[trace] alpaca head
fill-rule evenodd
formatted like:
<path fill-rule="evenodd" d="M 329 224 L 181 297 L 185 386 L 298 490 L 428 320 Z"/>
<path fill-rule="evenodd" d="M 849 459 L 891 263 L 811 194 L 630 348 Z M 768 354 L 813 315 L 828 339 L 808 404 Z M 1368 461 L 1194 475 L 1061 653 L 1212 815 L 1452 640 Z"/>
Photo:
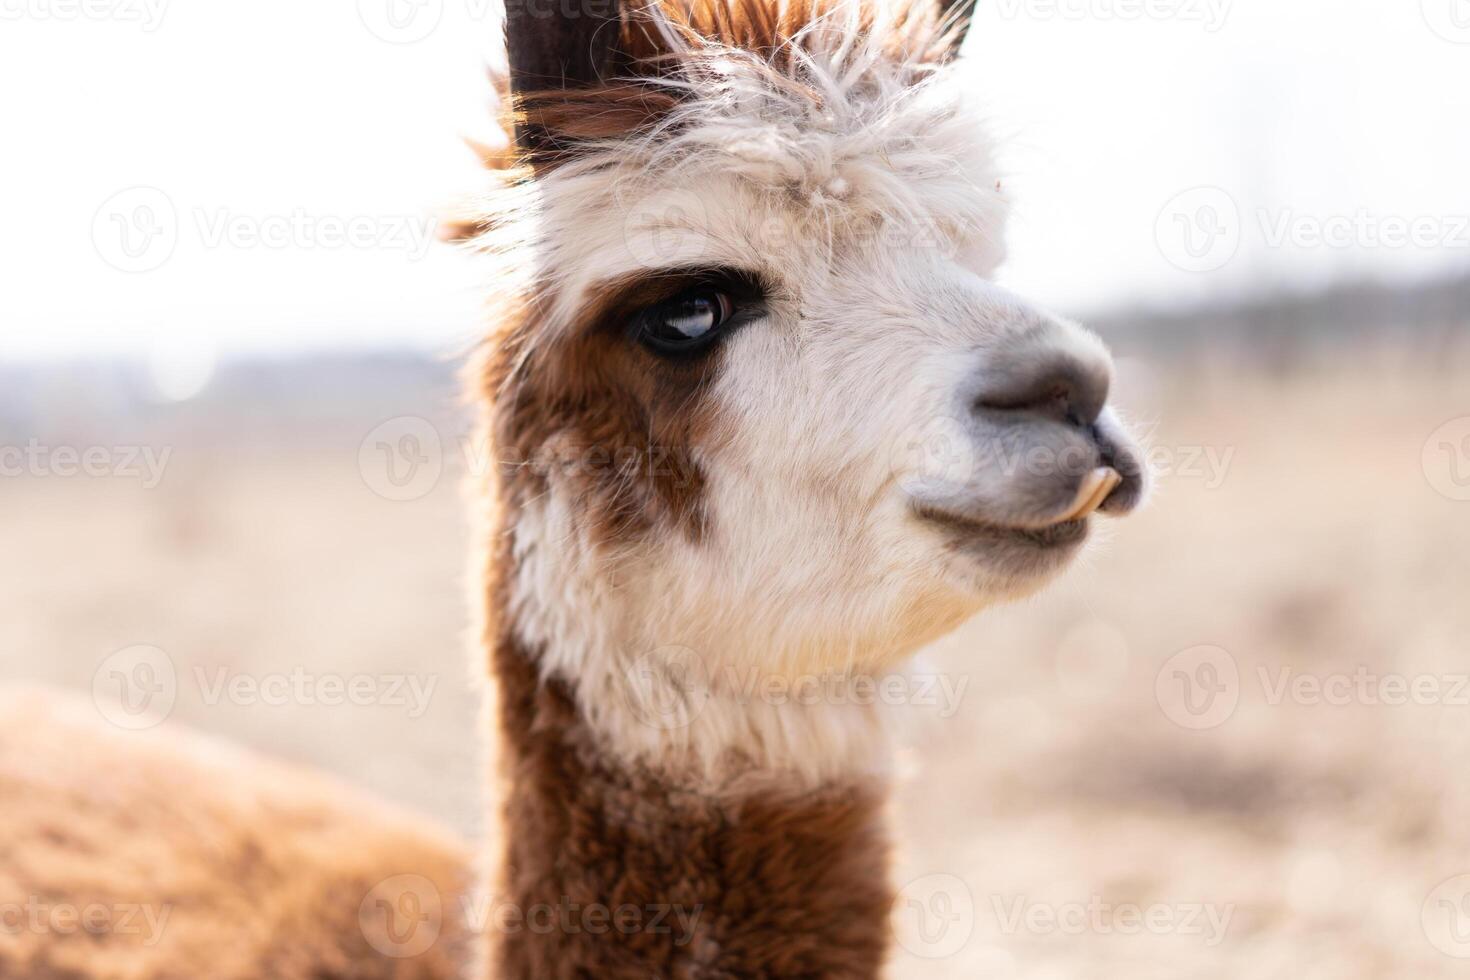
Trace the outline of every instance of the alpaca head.
<path fill-rule="evenodd" d="M 988 604 L 1030 593 L 1062 570 L 1083 546 L 1094 511 L 1125 513 L 1140 499 L 1143 478 L 1129 440 L 1107 405 L 1111 360 L 1096 337 L 1009 294 L 991 280 L 1001 258 L 1006 206 L 987 140 L 948 64 L 960 32 L 931 0 L 667 0 L 579 34 L 560 51 L 531 17 L 510 20 L 519 151 L 475 221 L 502 274 L 494 302 L 502 324 L 488 346 L 484 375 L 511 566 L 505 586 L 511 613 L 548 672 L 576 681 L 593 714 L 610 714 L 640 670 L 661 683 L 668 657 L 695 657 L 706 679 L 731 669 L 777 675 L 885 669 Z"/>

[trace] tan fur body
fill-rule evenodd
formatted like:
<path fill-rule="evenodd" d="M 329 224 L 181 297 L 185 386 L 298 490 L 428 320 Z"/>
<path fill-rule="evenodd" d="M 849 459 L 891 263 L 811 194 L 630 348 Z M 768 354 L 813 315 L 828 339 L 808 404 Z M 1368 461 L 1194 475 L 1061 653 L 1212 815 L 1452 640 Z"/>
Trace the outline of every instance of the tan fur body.
<path fill-rule="evenodd" d="M 379 883 L 403 874 L 435 882 L 445 911 L 456 909 L 467 866 L 460 844 L 427 821 L 372 802 L 330 780 L 260 759 L 243 750 L 171 725 L 144 733 L 111 727 L 86 700 L 41 689 L 0 689 L 0 978 L 7 980 L 438 980 L 452 978 L 464 944 L 457 915 L 445 914 L 434 948 L 417 957 L 384 956 L 368 941 L 381 916 L 361 908 Z"/>

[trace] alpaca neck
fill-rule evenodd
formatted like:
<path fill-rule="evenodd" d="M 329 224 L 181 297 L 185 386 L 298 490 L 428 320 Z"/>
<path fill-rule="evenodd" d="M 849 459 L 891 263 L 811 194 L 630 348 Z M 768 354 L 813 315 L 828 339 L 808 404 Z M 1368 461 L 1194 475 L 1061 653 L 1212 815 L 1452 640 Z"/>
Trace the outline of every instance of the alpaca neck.
<path fill-rule="evenodd" d="M 491 975 L 500 978 L 699 976 L 877 976 L 886 952 L 890 901 L 887 841 L 882 817 L 884 783 L 869 775 L 837 776 L 812 784 L 755 762 L 717 782 L 689 781 L 609 750 L 606 738 L 578 704 L 577 679 L 545 674 L 549 651 L 526 642 L 501 591 L 492 587 L 489 646 L 497 687 L 502 785 L 499 868 L 490 886 L 499 914 L 489 922 Z"/>

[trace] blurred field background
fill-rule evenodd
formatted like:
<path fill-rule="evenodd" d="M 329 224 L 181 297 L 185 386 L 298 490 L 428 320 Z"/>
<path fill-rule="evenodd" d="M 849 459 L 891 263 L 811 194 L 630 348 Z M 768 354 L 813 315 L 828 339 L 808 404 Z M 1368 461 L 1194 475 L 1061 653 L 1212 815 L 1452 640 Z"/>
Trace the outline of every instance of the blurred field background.
<path fill-rule="evenodd" d="M 1036 979 L 1261 977 L 1344 979 L 1464 977 L 1463 875 L 1470 874 L 1470 692 L 1452 681 L 1470 672 L 1470 501 L 1470 444 L 1431 445 L 1445 423 L 1470 416 L 1470 332 L 1450 319 L 1345 331 L 1335 344 L 1300 321 L 1292 333 L 1210 330 L 1129 321 L 1130 327 L 1102 325 L 1120 353 L 1120 403 L 1148 432 L 1162 481 L 1148 510 L 1114 526 L 1062 583 L 1034 601 L 982 616 L 932 651 L 937 669 L 966 683 L 953 718 L 927 720 L 905 752 L 897 813 L 901 884 L 942 885 L 948 937 L 898 954 L 897 976 Z M 465 472 L 474 465 L 452 364 L 406 353 L 225 362 L 192 399 L 161 400 L 146 365 L 109 361 L 7 370 L 0 391 L 3 444 L 146 446 L 170 450 L 162 481 L 26 474 L 0 479 L 0 537 L 11 560 L 0 566 L 0 677 L 51 682 L 87 695 L 111 654 L 139 643 L 166 650 L 178 674 L 174 719 L 322 769 L 476 834 L 479 821 L 477 670 L 467 633 Z M 207 695 L 220 676 L 288 674 L 299 669 L 316 676 L 411 675 L 432 693 L 419 716 L 407 705 L 244 704 Z M 361 448 L 386 420 L 421 417 L 440 440 L 441 473 L 406 500 L 384 499 L 383 472 Z M 1282 671 L 1322 678 L 1359 673 L 1439 678 L 1440 704 L 1324 703 L 1271 696 Z M 1180 707 L 1174 667 L 1201 645 L 1223 650 L 1238 679 L 1203 716 Z M 1162 919 L 1144 928 L 1126 916 L 1129 902 Z M 1218 315 L 1265 323 L 1259 310 Z"/>
<path fill-rule="evenodd" d="M 997 135 L 1015 211 L 1002 285 L 1096 326 L 1121 357 L 1117 397 L 1154 444 L 1160 486 L 1149 509 L 1108 529 L 1080 566 L 1040 598 L 975 620 L 931 653 L 937 671 L 965 687 L 951 718 L 928 718 L 904 753 L 896 818 L 904 915 L 932 928 L 898 950 L 898 976 L 995 980 L 1432 980 L 1470 975 L 1470 477 L 1470 221 L 1464 192 L 1470 161 L 1468 0 L 1061 0 L 982 0 L 959 72 Z M 484 179 L 458 134 L 487 135 L 485 60 L 497 60 L 499 2 L 171 4 L 10 3 L 0 49 L 0 128 L 15 142 L 0 183 L 0 478 L 0 681 L 41 680 L 87 696 L 140 646 L 163 650 L 178 688 L 170 718 L 331 773 L 476 835 L 481 781 L 463 486 L 476 461 L 451 359 L 429 355 L 473 344 L 485 293 L 476 263 L 431 244 L 434 213 Z M 427 702 L 356 706 L 215 696 L 221 684 L 296 677 L 416 680 Z M 73 475 L 57 450 L 104 452 L 110 475 Z M 430 460 L 399 486 L 382 445 Z M 145 447 L 164 465 L 156 487 L 129 449 Z"/>

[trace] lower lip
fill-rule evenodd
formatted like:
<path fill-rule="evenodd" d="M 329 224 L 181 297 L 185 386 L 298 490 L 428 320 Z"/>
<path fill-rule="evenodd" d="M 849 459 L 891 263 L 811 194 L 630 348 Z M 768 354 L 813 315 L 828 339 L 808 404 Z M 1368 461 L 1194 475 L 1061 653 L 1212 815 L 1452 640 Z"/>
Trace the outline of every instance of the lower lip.
<path fill-rule="evenodd" d="M 1082 542 L 1087 536 L 1088 522 L 1085 518 L 1062 522 L 1040 529 L 1015 528 L 975 521 L 941 512 L 922 509 L 917 512 L 919 517 L 929 523 L 943 528 L 968 543 L 977 545 L 994 544 L 1018 545 L 1037 551 L 1049 551 L 1072 547 Z"/>

